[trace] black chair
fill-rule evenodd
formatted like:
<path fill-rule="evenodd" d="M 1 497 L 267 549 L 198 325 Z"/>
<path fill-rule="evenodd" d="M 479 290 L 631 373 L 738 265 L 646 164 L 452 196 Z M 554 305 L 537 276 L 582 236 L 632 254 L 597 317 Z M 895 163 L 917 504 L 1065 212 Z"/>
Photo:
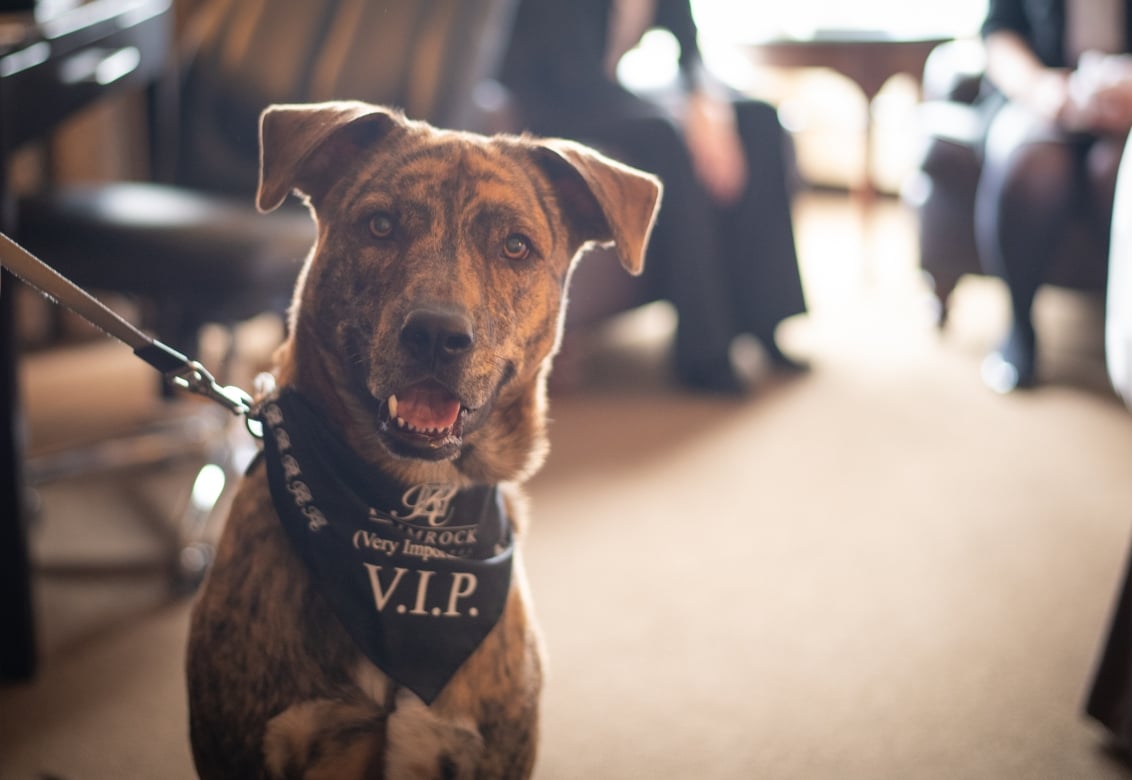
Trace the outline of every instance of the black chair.
<path fill-rule="evenodd" d="M 413 117 L 454 128 L 494 129 L 482 99 L 506 39 L 513 0 L 326 0 L 243 2 L 239 0 L 208 0 L 192 19 L 179 56 L 170 66 L 170 83 L 153 101 L 156 182 L 95 184 L 48 192 L 21 203 L 18 222 L 20 239 L 82 285 L 136 295 L 157 305 L 153 326 L 167 342 L 191 351 L 202 322 L 234 322 L 263 310 L 284 308 L 296 273 L 314 235 L 312 222 L 300 206 L 263 216 L 253 208 L 258 166 L 258 115 L 267 104 L 348 98 L 401 106 Z"/>
<path fill-rule="evenodd" d="M 940 324 L 946 322 L 950 295 L 964 274 L 983 274 L 976 248 L 974 221 L 975 192 L 980 173 L 985 120 L 977 106 L 986 64 L 982 44 L 974 39 L 947 42 L 933 49 L 925 65 L 922 89 L 924 102 L 919 109 L 924 141 L 919 163 L 919 176 L 909 193 L 919 217 L 920 266 L 930 278 L 940 306 Z M 1107 272 L 1107 236 L 1099 235 L 1083 212 L 1069 227 L 1059 243 L 1049 271 L 1048 284 L 1094 292 L 1103 291 Z"/>
<path fill-rule="evenodd" d="M 19 203 L 18 240 L 76 282 L 93 291 L 110 291 L 138 298 L 150 316 L 147 323 L 161 340 L 195 357 L 199 332 L 207 322 L 230 326 L 263 312 L 284 312 L 300 265 L 314 239 L 314 226 L 306 210 L 296 203 L 265 216 L 253 208 L 258 175 L 258 116 L 267 104 L 352 99 L 403 107 L 410 116 L 442 126 L 490 132 L 507 126 L 491 81 L 509 34 L 514 0 L 206 0 L 191 20 L 166 84 L 151 96 L 155 181 L 97 183 L 49 190 Z M 196 511 L 171 550 L 176 575 L 196 578 L 206 557 L 198 548 L 202 512 Z M 231 448 L 222 446 L 212 454 L 230 475 L 236 473 Z M 73 459 L 84 470 L 105 461 L 101 457 Z"/>

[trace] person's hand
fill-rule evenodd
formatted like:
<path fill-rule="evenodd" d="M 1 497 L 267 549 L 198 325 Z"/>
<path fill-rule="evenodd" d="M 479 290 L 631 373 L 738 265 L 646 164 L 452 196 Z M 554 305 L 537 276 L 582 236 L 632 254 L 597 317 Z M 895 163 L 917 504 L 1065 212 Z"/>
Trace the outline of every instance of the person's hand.
<path fill-rule="evenodd" d="M 1075 125 L 1080 121 L 1078 115 L 1080 110 L 1076 101 L 1071 97 L 1070 74 L 1062 69 L 1044 69 L 1035 76 L 1029 95 L 1029 102 L 1032 109 L 1045 118 L 1068 127 Z"/>
<path fill-rule="evenodd" d="M 1103 55 L 1095 52 L 1087 52 L 1082 56 L 1080 65 L 1070 78 L 1069 83 L 1077 129 L 1100 134 L 1127 134 L 1132 125 L 1132 61 L 1126 56 Z"/>
<path fill-rule="evenodd" d="M 1094 92 L 1083 113 L 1083 118 L 1088 128 L 1098 133 L 1117 134 L 1127 134 L 1132 126 L 1132 82 L 1123 82 L 1099 88 Z"/>
<path fill-rule="evenodd" d="M 697 177 L 712 197 L 722 204 L 731 204 L 738 200 L 747 184 L 747 161 L 736 125 L 734 110 L 729 102 L 717 99 L 704 93 L 697 92 L 690 96 L 684 129 L 686 141 Z"/>

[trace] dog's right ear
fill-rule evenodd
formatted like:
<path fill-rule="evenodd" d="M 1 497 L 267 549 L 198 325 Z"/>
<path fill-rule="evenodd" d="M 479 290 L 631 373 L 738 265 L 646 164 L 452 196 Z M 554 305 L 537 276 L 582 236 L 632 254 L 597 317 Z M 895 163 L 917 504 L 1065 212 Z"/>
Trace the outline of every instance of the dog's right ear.
<path fill-rule="evenodd" d="M 661 181 L 655 176 L 616 161 L 582 144 L 562 139 L 541 139 L 527 142 L 535 152 L 558 191 L 560 197 L 581 223 L 585 241 L 613 246 L 624 268 L 635 276 L 642 273 L 646 250 L 659 208 L 663 187 Z"/>
<path fill-rule="evenodd" d="M 276 104 L 265 109 L 260 118 L 260 175 L 256 206 L 264 213 L 279 207 L 293 189 L 317 200 L 332 184 L 335 171 L 343 169 L 361 148 L 375 142 L 396 126 L 405 123 L 404 117 L 397 111 L 357 101 L 336 101 L 316 104 Z"/>

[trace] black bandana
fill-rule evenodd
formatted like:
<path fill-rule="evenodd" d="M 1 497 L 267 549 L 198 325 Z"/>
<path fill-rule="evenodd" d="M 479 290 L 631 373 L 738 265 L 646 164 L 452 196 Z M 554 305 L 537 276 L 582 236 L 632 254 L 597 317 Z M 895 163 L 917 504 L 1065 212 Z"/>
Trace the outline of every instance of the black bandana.
<path fill-rule="evenodd" d="M 500 618 L 507 598 L 511 576 L 513 545 L 510 525 L 496 487 L 480 486 L 459 490 L 451 484 L 401 485 L 378 472 L 355 455 L 319 418 L 318 412 L 296 392 L 284 389 L 263 402 L 257 415 L 265 425 L 264 453 L 273 503 L 291 543 L 342 624 L 369 659 L 394 680 L 430 704 Z"/>

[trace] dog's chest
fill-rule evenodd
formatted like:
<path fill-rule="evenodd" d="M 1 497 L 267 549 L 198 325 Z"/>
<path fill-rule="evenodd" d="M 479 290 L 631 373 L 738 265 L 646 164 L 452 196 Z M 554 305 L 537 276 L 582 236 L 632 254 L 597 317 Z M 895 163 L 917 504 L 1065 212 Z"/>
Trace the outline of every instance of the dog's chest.
<path fill-rule="evenodd" d="M 321 423 L 314 409 L 298 392 L 285 389 L 265 400 L 259 415 L 265 425 L 263 456 L 274 509 L 291 547 L 322 598 L 364 655 L 397 683 L 430 704 L 500 619 L 509 594 L 514 546 L 509 520 L 495 486 L 460 486 L 441 483 L 401 484 L 374 470 Z"/>

